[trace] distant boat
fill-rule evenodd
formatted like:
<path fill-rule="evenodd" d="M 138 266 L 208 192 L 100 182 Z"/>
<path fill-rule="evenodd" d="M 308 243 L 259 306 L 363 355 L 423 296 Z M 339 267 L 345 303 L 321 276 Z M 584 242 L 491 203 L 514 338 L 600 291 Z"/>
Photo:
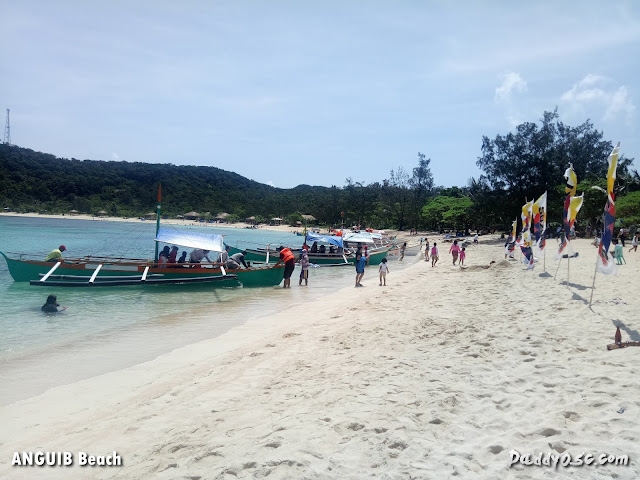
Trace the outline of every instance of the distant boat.
<path fill-rule="evenodd" d="M 328 245 L 336 251 L 329 251 L 321 252 L 308 252 L 309 262 L 313 264 L 328 266 L 336 266 L 354 264 L 357 243 L 368 245 L 369 265 L 378 265 L 387 256 L 391 246 L 387 245 L 376 245 L 373 236 L 369 234 L 351 234 L 347 237 L 322 235 L 307 231 L 306 238 L 307 243 L 320 242 Z M 230 254 L 243 251 L 247 252 L 245 260 L 265 263 L 279 261 L 279 250 L 273 247 L 265 248 L 247 248 L 231 247 Z M 290 247 L 297 260 L 300 256 L 301 248 Z M 343 245 L 347 243 L 347 248 Z"/>

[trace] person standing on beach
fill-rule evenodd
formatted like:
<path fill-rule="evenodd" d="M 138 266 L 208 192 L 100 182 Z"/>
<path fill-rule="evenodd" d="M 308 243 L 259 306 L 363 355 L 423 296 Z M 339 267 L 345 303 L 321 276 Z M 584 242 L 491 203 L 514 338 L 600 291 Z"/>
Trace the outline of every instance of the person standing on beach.
<path fill-rule="evenodd" d="M 308 272 L 310 264 L 308 253 L 307 249 L 303 248 L 301 251 L 300 262 L 301 270 L 299 282 L 299 286 L 301 286 L 303 279 L 305 282 L 305 286 L 309 285 L 308 284 Z"/>
<path fill-rule="evenodd" d="M 60 261 L 63 262 L 64 260 L 62 256 L 62 252 L 66 251 L 66 247 L 64 245 L 60 245 L 57 249 L 52 250 L 45 258 L 45 262 L 56 262 Z"/>
<path fill-rule="evenodd" d="M 379 286 L 383 286 L 383 282 L 384 282 L 384 286 L 386 286 L 386 275 L 389 271 L 389 268 L 387 264 L 387 260 L 385 256 L 382 260 L 379 267 L 380 282 Z"/>
<path fill-rule="evenodd" d="M 425 261 L 428 262 L 429 260 L 429 254 L 430 246 L 429 242 L 428 237 L 425 236 Z"/>
<path fill-rule="evenodd" d="M 400 249 L 400 253 L 401 255 L 399 261 L 402 261 L 404 257 L 407 244 L 408 243 L 404 242 Z"/>
<path fill-rule="evenodd" d="M 453 258 L 453 265 L 455 266 L 458 259 L 458 256 L 460 251 L 460 247 L 458 245 L 458 240 L 454 240 L 454 242 L 450 248 L 449 253 L 451 253 Z"/>
<path fill-rule="evenodd" d="M 355 258 L 356 277 L 355 282 L 355 287 L 362 287 L 361 281 L 364 274 L 365 267 L 366 263 L 366 256 L 363 254 L 361 245 L 359 243 L 356 251 Z"/>
<path fill-rule="evenodd" d="M 431 250 L 431 253 L 432 267 L 434 267 L 438 260 L 438 253 L 437 244 L 435 241 L 434 244 Z"/>
<path fill-rule="evenodd" d="M 460 255 L 460 266 L 462 266 L 464 265 L 464 261 L 466 257 L 465 247 L 464 246 L 461 250 Z"/>
<path fill-rule="evenodd" d="M 293 253 L 289 248 L 285 248 L 279 247 L 280 250 L 279 259 L 275 266 L 277 266 L 283 262 L 285 266 L 283 276 L 284 283 L 282 288 L 290 288 L 290 282 L 292 273 L 295 267 L 295 257 Z"/>
<path fill-rule="evenodd" d="M 632 240 L 631 244 L 632 246 L 629 251 L 630 253 L 632 250 L 637 252 L 638 242 L 638 233 L 636 232 L 633 237 Z"/>

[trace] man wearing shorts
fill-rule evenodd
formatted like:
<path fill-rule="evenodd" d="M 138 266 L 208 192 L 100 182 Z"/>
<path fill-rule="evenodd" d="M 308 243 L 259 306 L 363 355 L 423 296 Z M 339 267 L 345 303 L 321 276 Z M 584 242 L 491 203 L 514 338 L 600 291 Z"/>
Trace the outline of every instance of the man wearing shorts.
<path fill-rule="evenodd" d="M 283 276 L 284 282 L 283 288 L 290 288 L 290 279 L 293 271 L 295 267 L 295 258 L 292 252 L 289 248 L 281 248 L 280 251 L 279 259 L 276 266 L 284 262 L 285 267 Z"/>

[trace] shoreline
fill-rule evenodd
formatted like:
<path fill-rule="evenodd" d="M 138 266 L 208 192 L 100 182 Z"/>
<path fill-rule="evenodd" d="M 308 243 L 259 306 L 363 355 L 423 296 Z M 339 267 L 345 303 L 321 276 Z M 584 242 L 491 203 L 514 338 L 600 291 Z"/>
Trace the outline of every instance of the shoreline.
<path fill-rule="evenodd" d="M 547 474 L 545 467 L 508 466 L 510 449 L 523 453 L 602 452 L 631 455 L 630 467 L 605 466 L 595 470 L 602 475 L 637 479 L 640 469 L 632 447 L 640 438 L 640 423 L 637 419 L 639 386 L 634 381 L 640 349 L 605 350 L 619 324 L 625 341 L 638 334 L 633 325 L 640 303 L 633 293 L 640 265 L 639 257 L 631 253 L 616 277 L 597 276 L 593 310 L 587 306 L 596 251 L 585 239 L 573 243 L 582 260 L 571 263 L 571 277 L 566 285 L 566 264 L 553 281 L 556 264 L 550 259 L 546 276 L 540 265 L 528 272 L 521 263 L 504 261 L 503 248 L 488 243 L 468 248 L 467 269 L 452 267 L 443 243 L 439 264 L 434 268 L 422 260 L 399 272 L 391 266 L 387 288 L 378 287 L 374 269 L 366 270 L 363 289 L 347 287 L 322 298 L 234 328 L 219 337 L 186 346 L 141 365 L 50 390 L 39 396 L 1 408 L 5 426 L 0 434 L 0 456 L 10 460 L 13 451 L 86 451 L 100 456 L 116 450 L 124 461 L 124 467 L 81 472 L 88 478 L 258 477 L 332 479 L 376 476 L 490 478 Z M 13 469 L 5 462 L 0 471 L 7 478 L 24 478 L 41 470 Z M 48 478 L 76 478 L 80 470 L 46 468 Z M 570 475 L 573 469 L 559 469 L 553 475 Z M 550 257 L 557 244 L 549 241 Z"/>
<path fill-rule="evenodd" d="M 263 225 L 265 224 L 253 225 L 245 222 L 227 223 L 204 223 L 193 220 L 179 219 L 162 219 L 160 224 L 183 226 L 197 226 L 219 228 L 226 228 L 260 230 L 302 234 L 304 227 L 300 226 L 278 225 Z M 35 218 L 70 220 L 105 221 L 110 222 L 133 223 L 155 223 L 155 220 L 146 220 L 142 221 L 139 217 L 133 218 L 113 217 L 109 216 L 99 217 L 85 214 L 71 215 L 5 212 L 0 212 L 0 217 Z M 384 230 L 389 234 L 405 241 L 416 240 L 425 235 L 432 236 L 438 236 L 439 234 L 435 232 L 420 232 L 415 236 L 410 236 L 408 231 L 399 231 L 392 229 Z"/>
<path fill-rule="evenodd" d="M 132 218 L 104 216 L 99 217 L 86 214 L 71 215 L 6 212 L 0 212 L 0 217 L 37 218 L 72 220 L 102 221 L 128 223 L 155 223 L 156 220 L 140 220 L 140 217 Z M 162 219 L 160 224 L 190 226 L 197 226 L 221 228 L 251 229 L 252 225 L 246 222 L 228 223 L 209 223 L 183 219 Z M 255 230 L 263 230 L 292 233 L 295 232 L 302 232 L 302 227 L 294 227 L 283 225 L 257 225 Z"/>

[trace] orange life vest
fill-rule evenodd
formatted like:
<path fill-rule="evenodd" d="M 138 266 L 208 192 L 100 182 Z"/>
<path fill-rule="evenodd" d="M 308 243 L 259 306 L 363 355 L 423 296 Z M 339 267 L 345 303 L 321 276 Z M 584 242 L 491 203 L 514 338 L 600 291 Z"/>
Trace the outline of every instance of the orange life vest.
<path fill-rule="evenodd" d="M 293 253 L 292 252 L 289 248 L 284 248 L 280 253 L 283 259 L 283 262 L 287 263 L 286 262 L 295 258 Z"/>

